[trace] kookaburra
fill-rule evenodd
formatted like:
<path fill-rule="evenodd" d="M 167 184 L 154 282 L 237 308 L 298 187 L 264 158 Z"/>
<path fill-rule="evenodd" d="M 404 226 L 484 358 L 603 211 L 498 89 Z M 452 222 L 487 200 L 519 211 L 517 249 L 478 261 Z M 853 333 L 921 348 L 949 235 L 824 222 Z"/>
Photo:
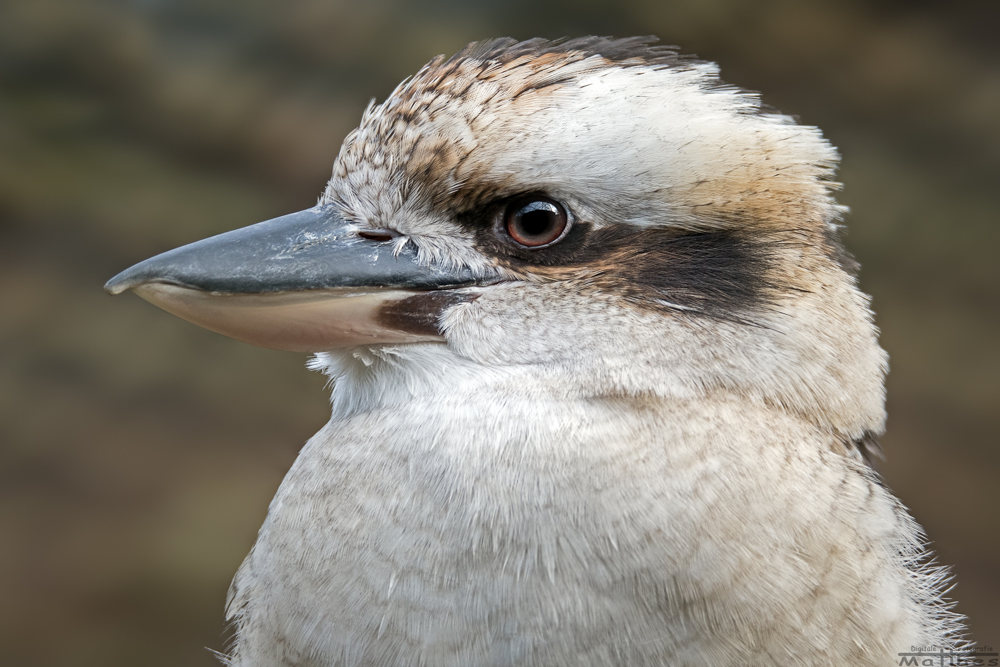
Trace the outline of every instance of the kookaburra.
<path fill-rule="evenodd" d="M 884 424 L 885 352 L 836 231 L 844 210 L 832 197 L 837 153 L 817 130 L 761 108 L 756 96 L 720 83 L 715 65 L 681 57 L 648 39 L 583 38 L 566 41 L 504 39 L 471 44 L 452 58 L 437 57 L 365 114 L 341 147 L 328 185 L 314 208 L 197 242 L 142 262 L 109 281 L 108 292 L 131 290 L 163 309 L 218 332 L 265 347 L 316 353 L 311 365 L 332 377 L 332 420 L 303 447 L 273 500 L 255 545 L 233 581 L 227 610 L 237 632 L 228 662 L 234 667 L 895 665 L 913 647 L 955 648 L 963 629 L 940 593 L 947 574 L 930 564 L 919 528 L 866 464 Z"/>

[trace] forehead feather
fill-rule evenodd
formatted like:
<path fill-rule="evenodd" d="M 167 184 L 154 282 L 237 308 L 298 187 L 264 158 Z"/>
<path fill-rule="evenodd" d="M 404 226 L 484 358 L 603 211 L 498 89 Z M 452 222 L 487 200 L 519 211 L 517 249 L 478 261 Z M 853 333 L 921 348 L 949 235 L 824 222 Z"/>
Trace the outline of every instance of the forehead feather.
<path fill-rule="evenodd" d="M 341 150 L 325 199 L 340 202 L 356 216 L 388 227 L 403 209 L 464 212 L 495 198 L 538 190 L 563 199 L 596 224 L 616 222 L 712 229 L 739 224 L 786 225 L 788 220 L 826 224 L 840 212 L 829 195 L 836 153 L 814 128 L 796 125 L 788 117 L 761 113 L 756 96 L 720 84 L 713 64 L 680 59 L 672 52 L 640 39 L 614 41 L 591 38 L 566 42 L 499 40 L 471 45 L 448 60 L 438 57 L 401 85 L 379 106 L 370 107 Z"/>

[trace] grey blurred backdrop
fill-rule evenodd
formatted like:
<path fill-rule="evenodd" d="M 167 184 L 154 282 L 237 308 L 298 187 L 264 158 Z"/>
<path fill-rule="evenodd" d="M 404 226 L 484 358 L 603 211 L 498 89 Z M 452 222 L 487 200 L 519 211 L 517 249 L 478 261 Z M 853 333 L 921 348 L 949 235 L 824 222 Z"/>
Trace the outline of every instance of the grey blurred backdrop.
<path fill-rule="evenodd" d="M 884 477 L 926 528 L 942 561 L 953 565 L 959 583 L 953 594 L 979 642 L 1000 645 L 1000 521 L 998 517 L 1000 393 L 998 218 L 1000 214 L 1000 3 L 807 2 L 727 0 L 497 0 L 493 2 L 348 0 L 3 0 L 0 11 L 0 664 L 14 666 L 213 665 L 208 648 L 224 648 L 223 604 L 229 580 L 252 543 L 270 497 L 304 441 L 328 418 L 324 378 L 304 369 L 305 356 L 255 349 L 187 324 L 130 295 L 111 300 L 100 290 L 104 280 L 140 259 L 202 237 L 313 205 L 344 135 L 357 123 L 369 98 L 384 99 L 397 82 L 435 55 L 487 36 L 657 35 L 685 51 L 719 63 L 727 82 L 763 92 L 763 101 L 822 129 L 843 153 L 841 201 L 850 206 L 848 246 L 862 262 L 861 284 L 871 294 L 892 364 Z"/>

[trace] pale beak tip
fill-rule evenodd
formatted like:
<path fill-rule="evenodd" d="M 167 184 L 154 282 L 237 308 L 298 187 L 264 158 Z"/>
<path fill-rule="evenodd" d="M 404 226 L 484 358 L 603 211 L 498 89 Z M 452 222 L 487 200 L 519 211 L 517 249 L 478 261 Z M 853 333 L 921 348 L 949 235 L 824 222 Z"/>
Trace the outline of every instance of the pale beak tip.
<path fill-rule="evenodd" d="M 110 295 L 117 295 L 129 290 L 133 289 L 148 281 L 147 277 L 140 275 L 140 272 L 136 271 L 136 265 L 121 272 L 106 282 L 103 289 Z"/>
<path fill-rule="evenodd" d="M 119 274 L 105 283 L 104 290 L 111 295 L 118 295 L 134 286 L 131 281 Z"/>
<path fill-rule="evenodd" d="M 113 277 L 105 283 L 104 290 L 111 295 L 117 295 L 152 282 L 161 282 L 184 285 L 184 281 L 178 280 L 176 268 L 171 264 L 163 262 L 162 255 L 143 261 L 124 270 Z"/>

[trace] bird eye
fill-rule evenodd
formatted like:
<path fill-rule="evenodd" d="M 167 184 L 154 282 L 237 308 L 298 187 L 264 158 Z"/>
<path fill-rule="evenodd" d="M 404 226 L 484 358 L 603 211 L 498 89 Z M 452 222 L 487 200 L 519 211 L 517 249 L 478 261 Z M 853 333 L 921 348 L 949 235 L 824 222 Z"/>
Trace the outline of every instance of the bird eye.
<path fill-rule="evenodd" d="M 532 249 L 540 249 L 551 245 L 561 240 L 567 233 L 571 225 L 566 210 L 558 203 L 550 199 L 535 195 L 514 200 L 507 208 L 504 214 L 504 224 L 507 232 L 512 239 L 521 246 Z"/>

